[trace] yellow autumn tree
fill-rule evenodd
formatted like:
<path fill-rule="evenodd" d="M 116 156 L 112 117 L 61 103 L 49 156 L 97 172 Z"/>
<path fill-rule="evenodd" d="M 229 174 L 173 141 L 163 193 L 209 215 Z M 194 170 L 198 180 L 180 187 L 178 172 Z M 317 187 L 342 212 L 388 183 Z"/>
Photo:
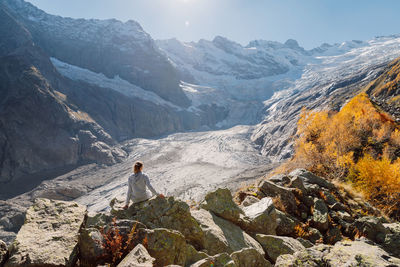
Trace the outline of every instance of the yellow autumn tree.
<path fill-rule="evenodd" d="M 400 150 L 400 132 L 399 127 L 390 116 L 378 110 L 371 102 L 369 98 L 364 92 L 352 99 L 338 112 L 302 110 L 298 124 L 295 146 L 295 154 L 292 160 L 285 165 L 287 169 L 302 167 L 322 176 L 333 179 L 346 179 L 352 182 L 358 188 L 363 191 L 367 198 L 375 202 L 393 216 L 400 216 L 399 198 L 400 186 L 400 161 L 396 160 Z"/>

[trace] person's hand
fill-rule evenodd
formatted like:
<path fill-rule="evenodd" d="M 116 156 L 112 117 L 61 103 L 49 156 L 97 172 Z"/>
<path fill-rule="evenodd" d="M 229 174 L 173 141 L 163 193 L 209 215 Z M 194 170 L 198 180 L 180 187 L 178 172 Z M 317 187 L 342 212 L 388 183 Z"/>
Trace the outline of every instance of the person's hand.
<path fill-rule="evenodd" d="M 161 198 L 165 198 L 166 197 L 162 194 L 157 195 Z"/>
<path fill-rule="evenodd" d="M 124 210 L 128 209 L 128 205 L 125 205 L 123 208 Z"/>

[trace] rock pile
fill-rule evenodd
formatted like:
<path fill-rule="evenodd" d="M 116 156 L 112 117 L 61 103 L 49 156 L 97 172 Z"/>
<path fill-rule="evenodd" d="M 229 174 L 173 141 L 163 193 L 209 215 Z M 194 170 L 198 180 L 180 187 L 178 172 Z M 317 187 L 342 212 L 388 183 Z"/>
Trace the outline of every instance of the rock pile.
<path fill-rule="evenodd" d="M 218 189 L 207 194 L 203 202 L 191 208 L 187 204 L 172 197 L 164 198 L 157 197 L 131 206 L 126 211 L 122 208 L 123 202 L 115 199 L 110 202 L 111 213 L 87 214 L 86 209 L 76 203 L 43 199 L 38 199 L 27 212 L 25 222 L 11 246 L 7 248 L 4 243 L 0 242 L 0 266 L 96 266 L 110 263 L 114 266 L 187 266 L 198 267 L 213 266 L 236 267 L 283 266 L 400 266 L 400 222 L 391 222 L 378 216 L 379 212 L 332 183 L 303 170 L 297 170 L 286 176 L 282 175 L 263 180 L 255 190 L 241 191 L 234 199 L 229 189 Z"/>

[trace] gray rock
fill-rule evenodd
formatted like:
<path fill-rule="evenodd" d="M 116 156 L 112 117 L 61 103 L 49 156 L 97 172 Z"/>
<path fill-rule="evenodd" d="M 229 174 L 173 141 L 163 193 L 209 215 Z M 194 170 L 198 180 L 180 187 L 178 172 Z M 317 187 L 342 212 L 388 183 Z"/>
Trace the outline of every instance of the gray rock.
<path fill-rule="evenodd" d="M 256 237 L 257 241 L 261 244 L 265 252 L 274 263 L 280 255 L 287 254 L 293 254 L 298 251 L 304 250 L 305 248 L 299 241 L 293 238 L 289 237 L 283 237 L 268 235 L 257 234 Z"/>
<path fill-rule="evenodd" d="M 204 248 L 204 235 L 202 230 L 198 223 L 191 215 L 190 209 L 187 203 L 174 199 L 174 197 L 170 197 L 164 198 L 156 197 L 144 202 L 143 202 L 138 205 L 132 205 L 126 210 L 123 209 L 124 201 L 113 200 L 110 204 L 112 208 L 111 213 L 119 219 L 126 219 L 137 220 L 141 222 L 151 229 L 158 228 L 165 228 L 180 231 L 189 242 L 198 248 Z"/>
<path fill-rule="evenodd" d="M 323 187 L 329 189 L 334 189 L 335 187 L 332 183 L 326 180 L 325 179 L 315 175 L 312 173 L 304 169 L 297 169 L 292 172 L 289 175 L 294 177 L 297 176 L 301 177 L 304 181 L 305 183 L 319 185 L 317 186 Z"/>
<path fill-rule="evenodd" d="M 319 230 L 311 227 L 308 229 L 310 234 L 308 238 L 312 243 L 316 243 L 318 241 L 323 241 L 323 236 Z"/>
<path fill-rule="evenodd" d="M 277 235 L 286 236 L 290 235 L 294 232 L 295 226 L 300 222 L 295 218 L 278 210 L 277 211 L 277 224 L 276 233 Z"/>
<path fill-rule="evenodd" d="M 288 187 L 292 188 L 296 188 L 300 190 L 304 194 L 306 194 L 306 189 L 304 185 L 303 180 L 302 178 L 298 176 L 295 176 L 291 178 L 289 183 L 288 186 Z"/>
<path fill-rule="evenodd" d="M 259 233 L 263 234 L 272 235 L 276 234 L 277 220 L 276 210 L 273 203 L 272 199 L 268 197 L 265 197 L 258 202 L 251 205 L 247 207 L 243 208 L 244 213 L 244 217 L 241 221 L 240 225 L 245 231 L 253 233 Z"/>
<path fill-rule="evenodd" d="M 329 225 L 328 216 L 328 209 L 323 200 L 319 199 L 315 199 L 314 202 L 314 206 L 312 219 L 312 223 L 314 227 L 321 231 L 323 231 L 327 230 Z"/>
<path fill-rule="evenodd" d="M 86 208 L 73 202 L 58 201 L 43 199 L 37 199 L 34 205 L 29 208 L 26 214 L 26 218 L 25 223 L 19 231 L 15 241 L 10 248 L 10 257 L 6 264 L 7 267 L 16 266 L 36 266 L 40 265 L 51 266 L 74 266 L 77 259 L 79 231 L 84 221 L 86 214 Z"/>
<path fill-rule="evenodd" d="M 259 253 L 256 249 L 252 248 L 245 248 L 243 249 L 235 252 L 230 255 L 230 256 L 238 267 L 272 267 L 271 263 L 265 259 L 263 255 Z"/>
<path fill-rule="evenodd" d="M 146 249 L 142 244 L 138 244 L 117 266 L 118 267 L 152 267 L 155 260 L 155 259 L 150 256 Z"/>
<path fill-rule="evenodd" d="M 0 241 L 0 266 L 4 266 L 2 265 L 4 264 L 8 257 L 8 248 L 5 242 L 1 240 Z"/>
<path fill-rule="evenodd" d="M 207 267 L 211 266 L 220 267 L 239 267 L 232 259 L 227 253 L 221 253 L 216 255 L 208 257 L 197 262 L 191 265 L 191 267 Z"/>
<path fill-rule="evenodd" d="M 327 264 L 323 257 L 327 254 L 326 250 L 330 250 L 330 247 L 323 245 L 319 245 L 305 250 L 299 251 L 293 254 L 294 255 L 287 254 L 279 256 L 276 262 L 275 267 L 294 267 L 292 266 L 299 267 L 320 267 L 324 266 L 329 267 L 334 267 Z"/>
<path fill-rule="evenodd" d="M 259 186 L 259 190 L 266 196 L 274 198 L 279 198 L 280 201 L 288 213 L 292 214 L 292 215 L 296 214 L 297 210 L 297 207 L 295 197 L 293 193 L 292 193 L 290 189 L 277 185 L 267 180 L 265 180 L 260 182 Z"/>
<path fill-rule="evenodd" d="M 326 191 L 324 191 L 325 199 L 326 204 L 331 205 L 335 205 L 333 204 L 338 203 L 337 198 L 336 200 L 335 196 L 330 193 Z"/>
<path fill-rule="evenodd" d="M 225 252 L 229 254 L 247 247 L 255 248 L 260 253 L 264 256 L 264 252 L 260 244 L 239 227 L 231 222 L 221 218 L 206 210 L 201 209 L 199 210 L 193 210 L 192 215 L 198 222 L 203 230 L 205 239 L 204 246 L 208 255 L 213 255 Z"/>
<path fill-rule="evenodd" d="M 243 212 L 233 201 L 231 193 L 229 189 L 224 189 L 220 188 L 215 191 L 208 193 L 205 197 L 205 202 L 201 204 L 201 207 L 209 211 L 211 211 L 215 214 L 223 218 L 232 222 L 238 222 L 241 214 L 243 214 Z"/>
<path fill-rule="evenodd" d="M 344 241 L 336 243 L 334 246 L 320 245 L 297 252 L 292 255 L 283 255 L 278 258 L 275 266 L 278 267 L 303 266 L 313 267 L 326 266 L 330 267 L 343 266 L 360 266 L 364 267 L 375 266 L 387 266 L 385 267 L 398 266 L 400 263 L 400 259 L 392 257 L 378 246 L 369 244 L 360 240 L 358 241 Z"/>
<path fill-rule="evenodd" d="M 371 240 L 379 244 L 383 243 L 385 240 L 386 234 L 390 233 L 389 232 L 383 225 L 380 220 L 376 217 L 370 216 L 366 216 L 368 217 L 363 217 L 356 220 L 354 224 L 354 225 L 362 235 Z"/>
<path fill-rule="evenodd" d="M 246 207 L 258 202 L 259 201 L 260 201 L 259 199 L 253 196 L 248 195 L 247 197 L 246 195 L 246 197 L 241 204 L 244 207 Z"/>
<path fill-rule="evenodd" d="M 145 239 L 147 244 L 146 248 L 149 254 L 156 259 L 153 266 L 165 266 L 173 264 L 184 266 L 189 265 L 202 259 L 208 256 L 205 253 L 196 251 L 190 244 L 187 244 L 185 238 L 180 232 L 172 230 L 162 228 L 152 229 L 153 230 L 145 229 L 139 229 L 139 240 L 143 243 Z"/>
<path fill-rule="evenodd" d="M 308 240 L 301 238 L 296 238 L 296 240 L 298 240 L 305 248 L 309 248 L 314 246 L 315 245 Z"/>
<path fill-rule="evenodd" d="M 290 183 L 290 177 L 287 176 L 282 174 L 278 174 L 278 175 L 273 176 L 267 179 L 271 182 L 278 185 L 283 186 L 288 185 L 286 184 Z"/>
<path fill-rule="evenodd" d="M 345 205 L 339 202 L 336 203 L 331 206 L 332 211 L 333 210 L 338 211 L 347 211 L 347 209 Z"/>
<path fill-rule="evenodd" d="M 345 266 L 343 265 L 352 266 L 395 266 L 400 265 L 400 259 L 392 257 L 386 252 L 379 247 L 375 245 L 371 245 L 361 241 L 342 241 L 344 242 L 339 242 L 333 246 L 329 252 L 324 258 L 328 262 L 330 266 Z"/>
<path fill-rule="evenodd" d="M 382 245 L 385 250 L 386 251 L 390 253 L 396 257 L 399 257 L 400 259 L 400 233 L 396 233 L 392 234 L 387 234 L 384 241 L 383 245 Z"/>

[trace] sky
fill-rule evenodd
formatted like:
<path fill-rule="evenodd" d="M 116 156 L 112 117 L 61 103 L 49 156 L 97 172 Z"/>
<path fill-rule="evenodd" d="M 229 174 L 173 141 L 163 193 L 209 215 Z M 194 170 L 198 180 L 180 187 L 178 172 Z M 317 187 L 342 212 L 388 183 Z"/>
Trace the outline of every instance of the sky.
<path fill-rule="evenodd" d="M 215 36 L 220 35 L 244 45 L 252 40 L 259 39 L 284 42 L 288 39 L 296 39 L 300 45 L 308 49 L 314 48 L 324 43 L 340 43 L 347 40 L 367 40 L 377 36 L 396 34 L 400 33 L 400 17 L 397 13 L 400 9 L 400 1 L 396 0 L 28 0 L 33 4 L 51 14 L 79 18 L 92 18 L 105 19 L 114 18 L 124 21 L 132 19 L 140 23 L 144 29 L 155 39 L 163 39 L 176 38 L 182 41 L 197 41 L 201 39 L 212 40 Z"/>

